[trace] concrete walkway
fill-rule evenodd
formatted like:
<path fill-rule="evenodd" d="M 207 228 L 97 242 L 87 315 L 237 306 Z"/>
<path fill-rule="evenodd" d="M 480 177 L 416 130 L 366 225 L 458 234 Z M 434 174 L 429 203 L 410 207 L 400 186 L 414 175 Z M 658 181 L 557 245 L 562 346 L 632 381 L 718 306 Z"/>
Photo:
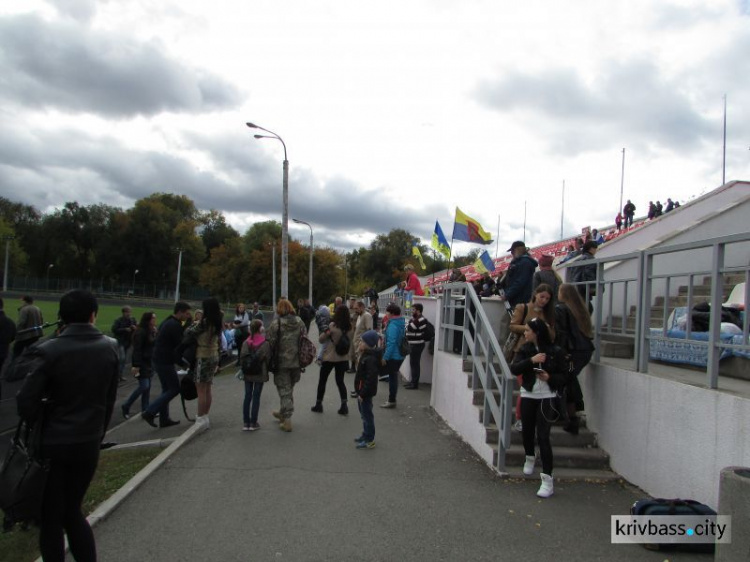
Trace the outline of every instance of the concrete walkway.
<path fill-rule="evenodd" d="M 319 368 L 308 368 L 295 392 L 294 432 L 282 433 L 269 412 L 278 407 L 278 395 L 271 381 L 263 390 L 259 432 L 241 432 L 243 385 L 230 374 L 216 378 L 210 428 L 180 448 L 94 530 L 101 560 L 109 561 L 151 560 L 167 561 L 392 560 L 404 561 L 501 560 L 557 561 L 562 560 L 707 560 L 703 555 L 651 553 L 639 546 L 610 544 L 610 515 L 628 513 L 629 506 L 644 494 L 623 483 L 569 482 L 557 484 L 554 497 L 541 501 L 535 494 L 539 482 L 501 480 L 450 430 L 429 409 L 429 387 L 416 391 L 400 390 L 397 410 L 376 409 L 376 449 L 355 451 L 353 439 L 362 429 L 355 402 L 349 401 L 351 412 L 347 418 L 337 414 L 338 398 L 334 381 L 330 379 L 322 414 L 312 413 Z M 153 429 L 140 420 L 129 421 L 109 436 L 116 442 L 142 441 L 178 435 L 187 429 L 185 419 L 177 428 Z M 380 383 L 377 404 L 387 396 L 387 383 Z M 177 400 L 172 405 L 173 418 L 178 419 Z M 350 390 L 354 375 L 346 375 L 347 386 Z"/>

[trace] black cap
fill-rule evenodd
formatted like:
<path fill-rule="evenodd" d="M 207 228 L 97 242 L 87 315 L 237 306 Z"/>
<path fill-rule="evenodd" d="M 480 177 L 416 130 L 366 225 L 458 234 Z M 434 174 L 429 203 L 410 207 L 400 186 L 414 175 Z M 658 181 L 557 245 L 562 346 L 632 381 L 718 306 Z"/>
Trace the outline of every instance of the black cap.
<path fill-rule="evenodd" d="M 525 249 L 525 243 L 522 241 L 515 241 L 507 251 L 512 253 L 517 247 L 524 247 Z"/>

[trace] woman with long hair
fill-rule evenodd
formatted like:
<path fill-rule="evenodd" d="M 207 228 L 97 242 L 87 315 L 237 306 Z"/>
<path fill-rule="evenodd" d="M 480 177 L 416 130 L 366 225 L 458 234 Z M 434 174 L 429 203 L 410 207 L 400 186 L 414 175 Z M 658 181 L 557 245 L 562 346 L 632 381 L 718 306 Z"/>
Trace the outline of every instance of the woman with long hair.
<path fill-rule="evenodd" d="M 238 366 L 240 361 L 239 356 L 241 347 L 243 343 L 247 338 L 249 334 L 249 326 L 251 318 L 244 303 L 237 303 L 235 310 L 235 315 L 233 320 L 234 332 L 234 341 L 237 352 L 237 364 Z"/>
<path fill-rule="evenodd" d="M 547 325 L 550 329 L 551 336 L 554 340 L 555 334 L 554 326 L 555 322 L 553 299 L 553 289 L 547 284 L 541 283 L 534 289 L 530 303 L 520 303 L 515 307 L 509 328 L 512 333 L 516 333 L 521 336 L 514 349 L 515 354 L 524 344 L 524 336 L 527 322 L 531 319 L 536 318 L 541 318 Z M 521 400 L 519 395 L 516 405 L 516 423 L 514 427 L 516 431 L 522 431 L 521 410 Z"/>
<path fill-rule="evenodd" d="M 558 292 L 558 303 L 555 308 L 556 328 L 555 342 L 570 355 L 572 369 L 569 373 L 566 389 L 566 405 L 568 422 L 564 427 L 565 431 L 575 435 L 579 433 L 579 419 L 576 412 L 585 410 L 581 386 L 578 380 L 578 376 L 582 370 L 589 362 L 594 350 L 594 346 L 592 342 L 593 330 L 590 317 L 583 300 L 575 286 L 568 284 L 562 284 Z"/>
<path fill-rule="evenodd" d="M 245 392 L 243 404 L 243 431 L 254 431 L 260 429 L 258 422 L 260 399 L 264 384 L 269 380 L 268 371 L 268 360 L 270 353 L 270 347 L 266 339 L 263 321 L 256 319 L 250 323 L 250 332 L 248 337 L 242 345 L 240 356 L 241 362 L 248 355 L 252 353 L 257 354 L 256 372 L 245 372 L 243 376 L 245 387 Z"/>
<path fill-rule="evenodd" d="M 267 332 L 266 337 L 271 347 L 271 360 L 276 362 L 276 367 L 274 373 L 274 380 L 280 399 L 280 409 L 272 412 L 273 416 L 279 420 L 279 426 L 282 431 L 291 432 L 292 428 L 291 418 L 294 410 L 293 387 L 299 382 L 301 374 L 299 355 L 300 337 L 307 334 L 303 322 L 295 313 L 294 307 L 288 299 L 283 298 L 278 301 L 276 310 L 277 316 L 271 323 Z"/>
<path fill-rule="evenodd" d="M 131 373 L 136 378 L 138 385 L 121 407 L 122 414 L 125 419 L 130 419 L 130 408 L 140 395 L 141 399 L 141 412 L 145 411 L 148 407 L 150 398 L 151 379 L 153 375 L 152 362 L 153 350 L 157 332 L 156 327 L 156 314 L 150 311 L 143 314 L 136 330 L 133 335 L 132 345 L 133 349 Z"/>
<path fill-rule="evenodd" d="M 517 353 L 510 367 L 512 373 L 521 376 L 521 416 L 523 427 L 523 443 L 526 457 L 523 472 L 526 476 L 533 474 L 535 461 L 535 434 L 539 447 L 542 464 L 541 485 L 537 493 L 538 497 L 550 497 L 554 492 L 552 475 L 553 467 L 553 455 L 550 440 L 551 424 L 561 416 L 555 405 L 556 392 L 564 387 L 566 379 L 566 364 L 564 351 L 553 343 L 546 323 L 540 318 L 532 318 L 527 322 L 524 334 L 525 342 Z"/>
<path fill-rule="evenodd" d="M 189 327 L 187 331 L 195 337 L 197 342 L 195 367 L 192 375 L 195 381 L 198 395 L 198 409 L 196 423 L 205 425 L 207 429 L 210 425 L 208 416 L 212 401 L 212 384 L 214 375 L 218 372 L 221 349 L 220 341 L 223 322 L 223 316 L 220 305 L 217 299 L 212 297 L 202 301 L 203 316 L 200 321 Z"/>
<path fill-rule="evenodd" d="M 325 393 L 327 381 L 331 371 L 335 369 L 335 380 L 341 400 L 341 405 L 338 411 L 339 415 L 347 415 L 348 411 L 346 387 L 344 383 L 344 378 L 349 359 L 349 349 L 343 354 L 339 354 L 336 349 L 343 336 L 348 337 L 350 349 L 353 341 L 353 329 L 348 308 L 341 304 L 336 309 L 332 320 L 329 324 L 327 330 L 320 334 L 319 339 L 320 343 L 326 344 L 322 357 L 322 363 L 317 390 L 316 403 L 310 410 L 319 413 L 323 413 L 323 398 Z"/>

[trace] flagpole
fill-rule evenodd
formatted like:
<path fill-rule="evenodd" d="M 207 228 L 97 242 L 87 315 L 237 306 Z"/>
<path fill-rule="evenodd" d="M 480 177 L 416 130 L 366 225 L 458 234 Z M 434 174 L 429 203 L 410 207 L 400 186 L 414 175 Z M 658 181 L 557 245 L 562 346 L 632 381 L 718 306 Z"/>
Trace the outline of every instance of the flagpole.
<path fill-rule="evenodd" d="M 500 219 L 500 215 L 498 215 L 497 237 L 496 242 L 496 252 L 495 259 L 497 259 L 499 250 L 499 239 Z"/>

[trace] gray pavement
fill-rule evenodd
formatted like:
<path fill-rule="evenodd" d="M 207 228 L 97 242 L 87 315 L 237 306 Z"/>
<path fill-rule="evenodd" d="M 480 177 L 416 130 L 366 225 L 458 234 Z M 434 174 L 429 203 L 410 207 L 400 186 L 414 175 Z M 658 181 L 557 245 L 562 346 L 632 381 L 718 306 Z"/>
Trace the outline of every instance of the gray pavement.
<path fill-rule="evenodd" d="M 256 560 L 262 561 L 335 560 L 529 560 L 533 561 L 586 560 L 707 560 L 706 556 L 677 553 L 662 554 L 648 551 L 639 546 L 610 544 L 610 514 L 625 514 L 642 492 L 622 482 L 564 482 L 557 484 L 555 496 L 544 501 L 536 497 L 537 481 L 505 480 L 497 477 L 429 408 L 429 387 L 416 391 L 400 390 L 397 410 L 375 409 L 376 449 L 355 451 L 353 439 L 362 429 L 355 401 L 351 400 L 349 417 L 337 415 L 338 397 L 333 379 L 329 379 L 323 414 L 312 413 L 319 368 L 310 367 L 295 390 L 294 432 L 282 433 L 269 412 L 278 407 L 278 395 L 271 381 L 263 390 L 259 432 L 241 432 L 243 385 L 230 374 L 216 378 L 210 428 L 186 443 L 94 529 L 101 560 L 109 561 Z M 180 426 L 157 431 L 139 420 L 131 421 L 109 434 L 115 442 L 141 441 L 178 435 L 187 428 L 184 418 Z M 387 396 L 387 383 L 380 383 L 377 404 Z M 171 414 L 178 419 L 176 400 Z M 354 375 L 346 375 L 349 389 Z"/>

